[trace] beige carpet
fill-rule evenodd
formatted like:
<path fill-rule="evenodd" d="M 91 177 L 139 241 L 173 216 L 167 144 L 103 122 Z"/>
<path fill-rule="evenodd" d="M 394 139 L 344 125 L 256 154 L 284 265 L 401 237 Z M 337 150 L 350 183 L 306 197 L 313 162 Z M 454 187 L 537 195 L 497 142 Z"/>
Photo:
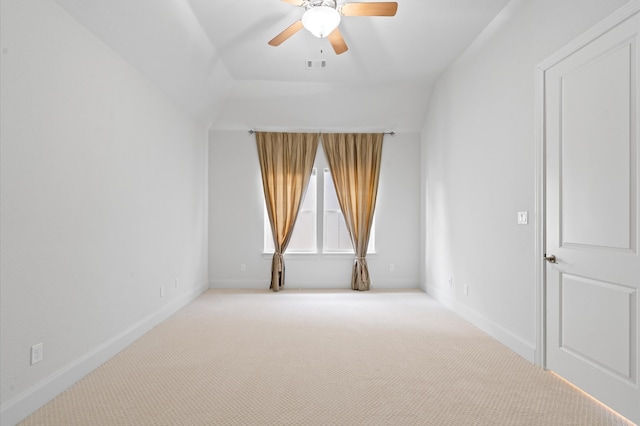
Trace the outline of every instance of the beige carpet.
<path fill-rule="evenodd" d="M 438 425 L 620 425 L 629 424 L 552 375 L 532 365 L 418 290 L 357 292 L 349 291 L 222 291 L 210 290 L 25 420 L 22 425 Z"/>

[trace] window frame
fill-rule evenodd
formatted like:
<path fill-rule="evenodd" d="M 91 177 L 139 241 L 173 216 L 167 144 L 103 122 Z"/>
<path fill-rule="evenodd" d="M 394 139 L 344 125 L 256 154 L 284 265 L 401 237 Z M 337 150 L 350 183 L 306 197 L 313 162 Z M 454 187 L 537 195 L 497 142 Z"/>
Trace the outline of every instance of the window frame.
<path fill-rule="evenodd" d="M 290 243 L 286 253 L 289 254 L 318 254 L 318 224 L 317 213 L 318 209 L 317 172 L 315 165 L 312 169 L 308 185 L 305 191 L 298 216 L 296 220 L 296 225 L 301 222 L 297 222 L 301 213 L 307 212 L 311 212 L 313 217 L 312 223 L 313 229 L 307 237 L 312 236 L 313 248 L 306 249 L 293 246 L 291 248 L 291 241 L 295 241 L 296 233 L 296 229 L 295 225 Z M 263 200 L 263 254 L 272 254 L 276 251 L 271 230 L 266 204 Z M 304 208 L 310 194 L 309 190 L 315 181 L 314 192 L 310 193 L 315 197 L 315 202 L 312 209 L 307 209 Z"/>
<path fill-rule="evenodd" d="M 334 184 L 330 169 L 326 166 L 323 170 L 323 213 L 322 231 L 323 235 L 322 242 L 322 254 L 355 254 L 355 253 L 342 211 L 338 202 Z M 328 248 L 329 235 L 327 231 L 328 226 L 327 213 L 333 213 L 338 215 L 338 220 L 340 224 L 337 230 L 338 235 L 336 239 L 339 241 L 338 245 L 341 245 L 341 232 L 346 233 L 349 243 L 348 248 Z M 367 254 L 371 254 L 375 253 L 375 213 L 374 213 L 367 252 Z M 330 183 L 336 198 L 335 203 L 336 209 L 327 209 L 327 182 Z"/>
<path fill-rule="evenodd" d="M 314 243 L 314 250 L 300 250 L 290 246 L 287 249 L 285 256 L 299 257 L 318 256 L 351 258 L 356 254 L 349 239 L 350 249 L 334 250 L 327 250 L 326 231 L 327 225 L 325 205 L 326 179 L 328 173 L 330 184 L 334 186 L 333 180 L 330 176 L 330 171 L 322 149 L 319 145 L 318 150 L 312 171 L 312 176 L 305 191 L 305 198 L 302 205 L 304 206 L 310 185 L 315 181 L 315 199 L 313 227 Z M 272 256 L 275 250 L 266 205 L 263 199 L 263 249 L 262 253 L 266 257 Z M 376 255 L 376 212 L 374 214 L 367 255 Z M 348 233 L 342 212 L 338 203 L 337 210 L 331 210 L 339 214 L 339 219 L 344 225 L 344 231 Z M 322 179 L 318 179 L 318 170 L 322 170 L 323 174 Z M 294 235 L 296 231 L 294 227 Z"/>

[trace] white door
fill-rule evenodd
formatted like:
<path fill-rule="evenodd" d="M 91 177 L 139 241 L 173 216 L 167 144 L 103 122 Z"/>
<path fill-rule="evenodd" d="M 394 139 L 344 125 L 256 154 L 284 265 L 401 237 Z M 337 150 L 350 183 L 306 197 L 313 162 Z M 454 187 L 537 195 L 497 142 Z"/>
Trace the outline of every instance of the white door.
<path fill-rule="evenodd" d="M 546 368 L 555 372 L 634 422 L 640 423 L 639 358 L 639 297 L 640 271 L 638 213 L 639 188 L 638 165 L 639 154 L 638 143 L 638 63 L 640 18 L 636 7 L 630 17 L 620 18 L 609 28 L 600 29 L 598 36 L 580 45 L 574 45 L 544 72 L 544 119 L 546 234 Z"/>

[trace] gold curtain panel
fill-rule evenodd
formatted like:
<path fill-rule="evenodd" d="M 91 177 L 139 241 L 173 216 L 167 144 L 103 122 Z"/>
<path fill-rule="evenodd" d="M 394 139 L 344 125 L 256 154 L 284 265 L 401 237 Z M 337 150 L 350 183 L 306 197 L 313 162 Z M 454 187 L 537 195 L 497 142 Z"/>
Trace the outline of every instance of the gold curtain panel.
<path fill-rule="evenodd" d="M 339 204 L 345 219 L 346 225 L 350 235 L 355 254 L 351 288 L 355 290 L 370 290 L 370 280 L 366 258 L 367 250 L 377 197 L 383 138 L 382 132 L 374 134 L 322 134 L 322 140 L 323 146 L 331 172 Z"/>
<path fill-rule="evenodd" d="M 274 242 L 275 251 L 272 262 L 272 274 L 270 288 L 274 291 L 279 291 L 284 285 L 285 269 L 283 255 L 290 240 L 298 214 L 309 180 L 314 162 L 318 144 L 318 134 L 306 133 L 289 133 L 255 132 L 266 205 Z"/>

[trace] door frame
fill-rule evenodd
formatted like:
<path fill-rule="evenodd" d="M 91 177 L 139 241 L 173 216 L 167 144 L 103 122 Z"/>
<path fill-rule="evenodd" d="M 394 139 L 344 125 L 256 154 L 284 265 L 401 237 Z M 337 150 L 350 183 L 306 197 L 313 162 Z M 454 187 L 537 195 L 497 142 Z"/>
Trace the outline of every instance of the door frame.
<path fill-rule="evenodd" d="M 534 225 L 535 239 L 535 254 L 536 310 L 536 346 L 534 356 L 534 364 L 546 369 L 547 365 L 546 354 L 546 288 L 545 263 L 543 259 L 546 242 L 546 195 L 545 191 L 546 179 L 546 145 L 545 132 L 546 128 L 545 111 L 545 77 L 548 69 L 590 43 L 625 20 L 640 12 L 640 0 L 631 0 L 616 11 L 537 65 L 535 69 L 535 198 L 534 207 L 536 212 Z"/>

